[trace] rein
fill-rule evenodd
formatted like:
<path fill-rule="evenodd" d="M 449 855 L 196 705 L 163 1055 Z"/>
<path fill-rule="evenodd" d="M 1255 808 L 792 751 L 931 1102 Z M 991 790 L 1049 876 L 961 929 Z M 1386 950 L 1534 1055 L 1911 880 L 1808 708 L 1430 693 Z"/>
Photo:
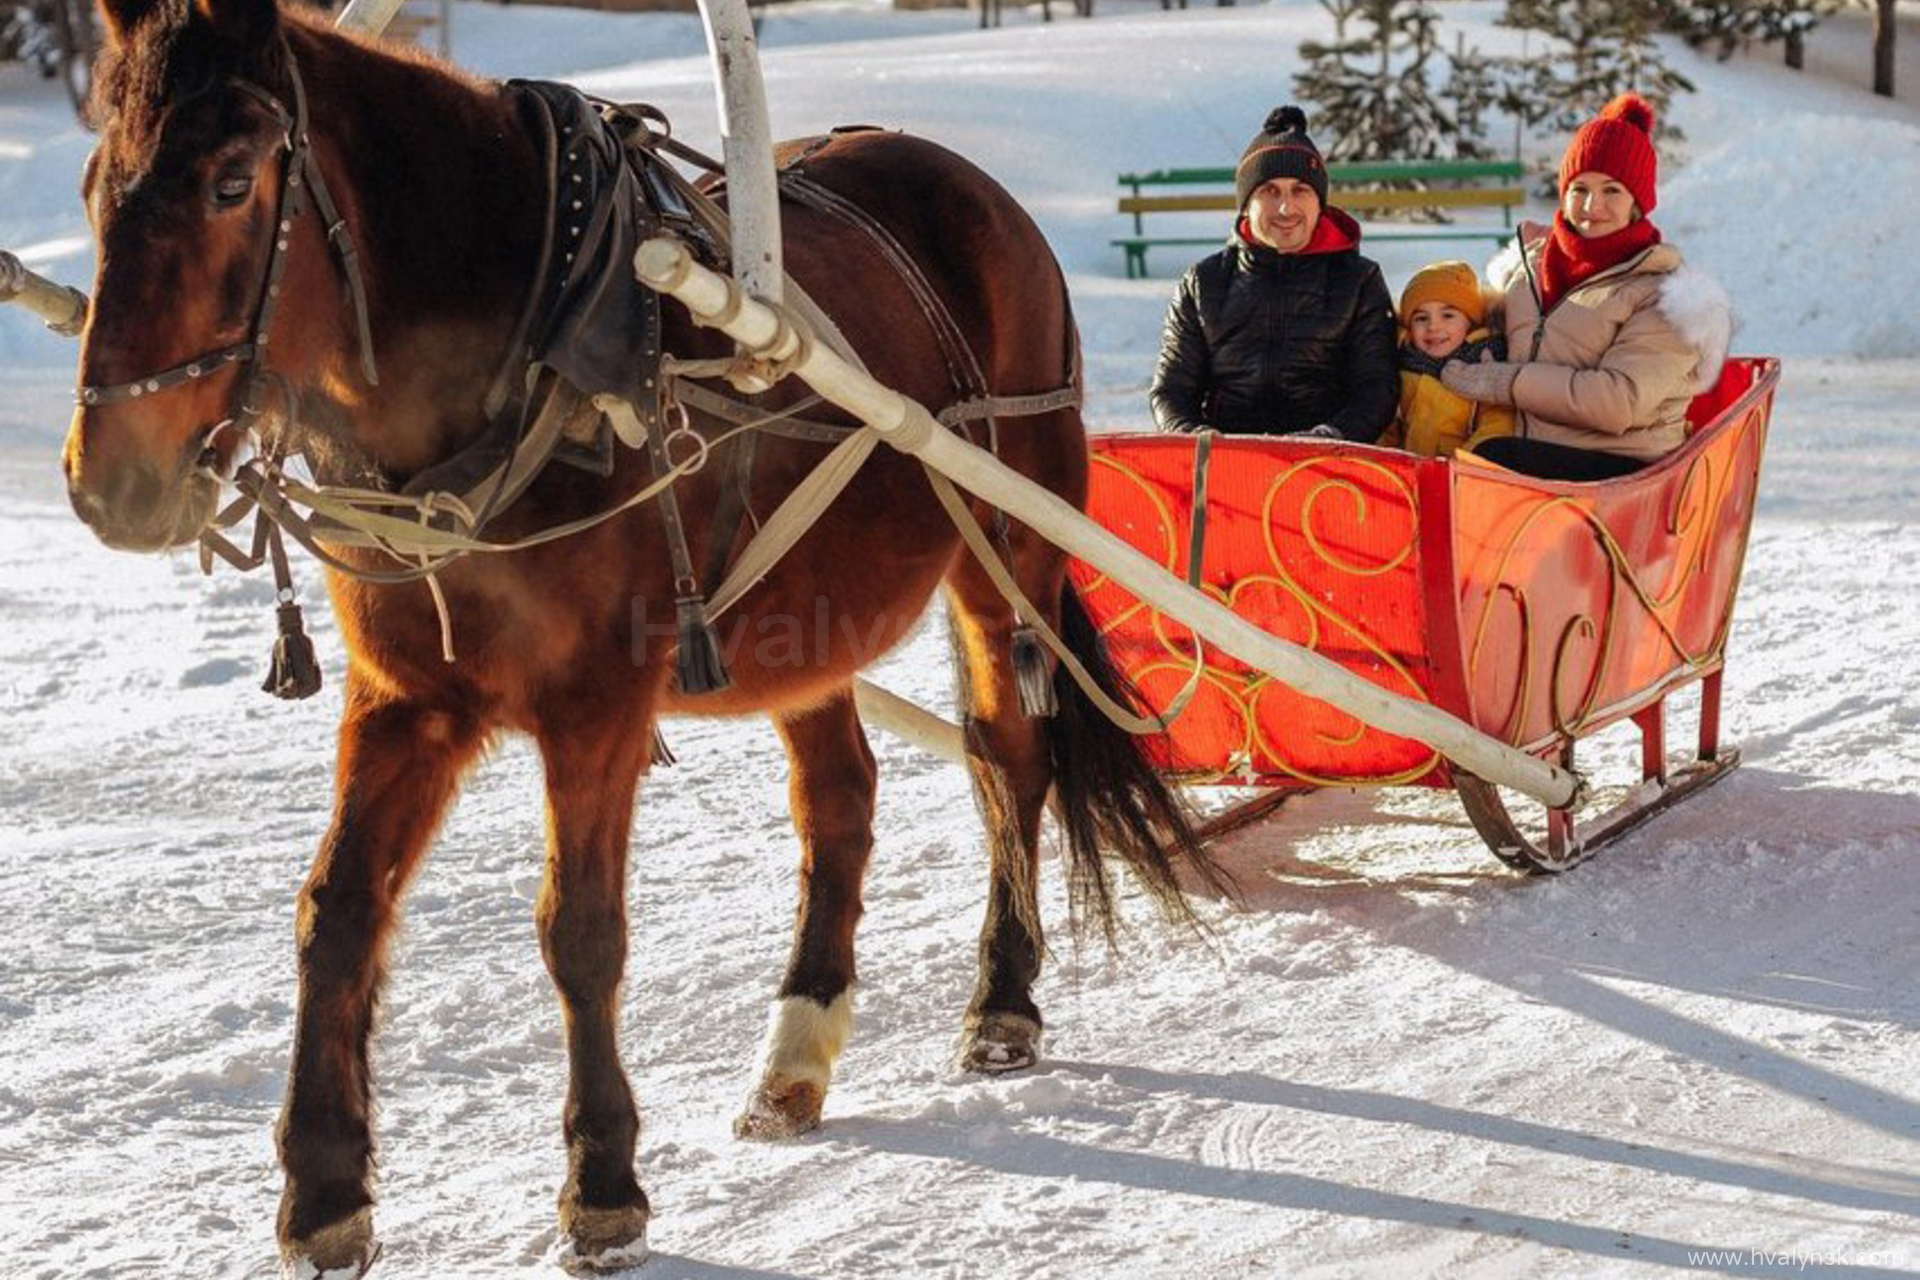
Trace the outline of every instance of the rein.
<path fill-rule="evenodd" d="M 798 417 L 818 396 L 770 413 L 691 380 L 734 379 L 744 360 L 681 361 L 659 350 L 657 317 L 642 332 L 643 371 L 631 389 L 576 388 L 564 363 L 589 348 L 573 347 L 550 359 L 569 316 L 557 308 L 565 296 L 601 296 L 585 276 L 585 252 L 609 211 L 573 200 L 570 218 L 556 219 L 550 204 L 535 283 L 485 401 L 492 430 L 458 457 L 431 468 L 400 492 L 301 482 L 286 472 L 280 447 L 255 453 L 232 476 L 240 494 L 201 536 L 201 567 L 210 572 L 214 555 L 245 571 L 273 561 L 281 632 L 266 689 L 280 697 L 305 697 L 319 688 L 319 671 L 301 627 L 281 537 L 290 537 L 332 570 L 362 582 L 389 584 L 423 581 L 434 597 L 445 661 L 454 661 L 450 614 L 436 574 L 467 555 L 524 550 L 583 532 L 648 502 L 658 502 L 666 522 L 682 619 L 680 680 L 690 693 L 725 687 L 727 676 L 716 649 L 702 667 L 699 639 L 711 636 L 708 605 L 679 527 L 674 485 L 706 465 L 710 453 L 738 437 L 736 482 L 726 494 L 744 508 L 755 435 L 764 432 L 839 446 L 757 530 L 712 598 L 712 614 L 730 607 L 784 555 L 853 477 L 873 432 Z M 209 444 L 228 427 L 256 436 L 268 382 L 281 385 L 290 422 L 298 420 L 294 391 L 266 363 L 292 225 L 309 189 L 351 298 L 363 373 L 378 382 L 356 250 L 311 151 L 305 85 L 283 34 L 282 45 L 292 89 L 292 111 L 259 85 L 237 78 L 229 82 L 273 112 L 285 135 L 282 183 L 249 339 L 128 383 L 79 387 L 82 405 L 121 403 L 187 385 L 233 364 L 242 367 L 229 417 L 205 430 Z M 960 328 L 909 254 L 863 210 L 790 169 L 781 182 L 790 197 L 859 231 L 904 283 L 931 329 L 959 399 L 937 415 L 946 427 L 963 432 L 980 421 L 993 448 L 1000 418 L 1042 413 L 1080 403 L 1078 346 L 1068 337 L 1068 386 L 1034 395 L 995 397 Z M 624 444 L 648 450 L 654 476 L 642 488 L 591 515 L 505 542 L 483 539 L 481 530 L 548 465 L 583 413 L 596 412 Z M 624 138 L 621 149 L 639 188 L 638 216 L 665 221 L 687 238 L 726 253 L 726 215 L 709 196 L 653 154 L 663 149 L 716 171 L 719 166 L 673 141 L 657 109 L 592 103 Z M 550 99 L 542 98 L 550 194 L 574 196 L 582 179 L 570 166 L 586 148 L 577 123 L 561 128 Z M 1034 683 L 1049 700 L 1037 639 L 1059 647 L 1044 623 L 1028 616 L 1015 649 L 1024 687 Z M 514 368 L 560 374 L 535 413 L 533 377 L 513 388 Z M 720 419 L 727 426 L 710 440 L 689 429 L 687 406 Z M 332 548 L 369 549 L 396 562 L 391 569 L 354 564 Z M 807 303 L 811 324 L 836 350 L 846 347 L 831 320 Z M 243 551 L 224 536 L 251 513 L 256 520 L 251 550 Z M 1005 516 L 996 511 L 991 538 L 1001 558 L 1007 555 Z M 691 455 L 674 457 L 670 445 L 682 436 L 692 439 Z M 658 296 L 645 289 L 650 316 L 658 317 Z M 723 560 L 708 566 L 708 580 L 725 571 Z M 775 382 L 785 370 L 755 369 Z M 715 516 L 736 527 L 739 512 Z"/>

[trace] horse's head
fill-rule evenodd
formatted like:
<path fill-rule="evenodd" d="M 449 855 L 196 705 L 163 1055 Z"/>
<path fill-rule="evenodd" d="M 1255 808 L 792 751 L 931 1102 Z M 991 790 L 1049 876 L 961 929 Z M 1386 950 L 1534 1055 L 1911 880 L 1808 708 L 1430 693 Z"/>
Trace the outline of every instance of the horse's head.
<path fill-rule="evenodd" d="M 193 540 L 215 512 L 220 480 L 266 392 L 266 325 L 278 296 L 305 286 L 297 260 L 317 255 L 324 270 L 325 249 L 288 252 L 290 207 L 283 207 L 283 189 L 300 181 L 292 164 L 295 79 L 274 0 L 101 0 L 110 39 L 93 106 L 103 130 L 85 171 L 83 194 L 99 251 L 92 310 L 81 357 L 78 402 L 63 456 L 73 508 L 107 544 L 125 549 L 155 550 Z M 276 342 L 274 370 L 292 373 L 283 361 Z"/>

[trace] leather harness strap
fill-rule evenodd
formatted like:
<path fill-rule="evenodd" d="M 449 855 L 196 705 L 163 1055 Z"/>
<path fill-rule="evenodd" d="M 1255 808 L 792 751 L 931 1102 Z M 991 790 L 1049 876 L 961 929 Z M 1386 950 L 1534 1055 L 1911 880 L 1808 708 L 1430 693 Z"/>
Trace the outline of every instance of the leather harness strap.
<path fill-rule="evenodd" d="M 392 583 L 427 579 L 453 560 L 476 551 L 502 552 L 552 542 L 650 501 L 660 501 L 680 606 L 702 604 L 700 588 L 726 572 L 743 518 L 761 527 L 749 504 L 755 437 L 761 431 L 811 443 L 846 445 L 861 428 L 800 417 L 821 399 L 813 394 L 771 413 L 689 380 L 717 376 L 732 362 L 675 361 L 659 353 L 658 295 L 642 288 L 639 308 L 613 299 L 612 310 L 634 327 L 617 331 L 612 344 L 582 316 L 605 313 L 614 279 L 628 284 L 631 238 L 670 229 L 722 259 L 727 251 L 725 210 L 655 153 L 699 155 L 671 141 L 655 108 L 589 103 L 561 86 L 516 83 L 533 104 L 551 191 L 537 277 L 484 402 L 495 428 L 453 458 L 420 474 L 400 493 L 300 484 L 282 472 L 276 455 L 248 462 L 235 477 L 243 496 L 208 530 L 204 554 L 257 564 L 265 547 L 257 529 L 253 556 L 221 537 L 252 507 L 332 568 L 361 580 Z M 311 189 L 354 306 L 364 369 L 372 380 L 373 360 L 357 254 L 307 147 L 304 88 L 288 50 L 296 107 L 290 115 L 257 86 L 241 85 L 286 122 L 290 146 L 273 250 L 264 270 L 253 340 L 122 386 L 81 388 L 101 402 L 146 395 L 243 361 L 253 374 L 240 397 L 247 423 L 259 414 L 258 386 L 269 378 L 263 352 L 301 183 Z M 482 528 L 532 483 L 590 399 L 613 416 L 622 439 L 647 449 L 654 479 L 606 511 L 505 544 L 481 539 Z M 886 229 L 845 198 L 791 170 L 782 176 L 790 198 L 861 231 L 905 284 L 929 323 L 959 399 L 935 415 L 952 430 L 984 420 L 989 447 L 997 441 L 997 417 L 1049 413 L 1080 404 L 1078 351 L 1068 330 L 1070 386 L 1032 395 L 994 396 L 961 329 L 918 266 Z M 854 454 L 836 448 L 837 474 L 803 481 L 809 501 L 783 504 L 768 523 L 782 525 L 780 537 L 754 539 L 717 607 L 732 604 L 747 586 L 746 560 L 770 568 L 803 530 L 788 528 L 809 508 L 815 516 L 859 467 Z M 703 574 L 696 576 L 674 485 L 724 449 L 734 469 L 712 517 L 713 542 Z M 790 302 L 798 317 L 859 365 L 832 321 L 794 284 Z M 693 434 L 682 409 L 670 432 L 666 408 L 675 402 L 732 425 L 711 440 Z M 372 547 L 402 563 L 388 571 L 346 563 L 326 545 Z M 675 460 L 672 441 L 685 432 L 699 446 L 691 457 Z M 624 155 L 624 165 L 589 171 L 584 164 Z M 589 385 L 606 376 L 620 376 L 621 386 Z M 571 192 L 578 185 L 594 193 L 574 203 Z M 637 340 L 640 360 L 619 355 Z M 1004 551 L 1004 516 L 995 520 Z"/>

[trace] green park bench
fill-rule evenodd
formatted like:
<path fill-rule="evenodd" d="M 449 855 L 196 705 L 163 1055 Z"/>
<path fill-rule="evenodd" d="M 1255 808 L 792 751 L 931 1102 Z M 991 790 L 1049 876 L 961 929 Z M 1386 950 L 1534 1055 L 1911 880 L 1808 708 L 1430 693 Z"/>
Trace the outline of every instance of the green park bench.
<path fill-rule="evenodd" d="M 1503 242 L 1512 236 L 1513 210 L 1524 203 L 1523 166 L 1518 160 L 1494 161 L 1438 160 L 1386 160 L 1329 163 L 1329 203 L 1358 215 L 1403 209 L 1500 208 L 1501 226 L 1427 223 L 1366 227 L 1368 241 L 1454 240 Z M 1131 193 L 1118 198 L 1118 212 L 1133 217 L 1133 234 L 1110 242 L 1125 251 L 1127 278 L 1147 276 L 1147 251 L 1154 246 L 1217 246 L 1225 239 L 1222 231 L 1207 236 L 1146 234 L 1144 215 L 1235 210 L 1233 167 L 1169 169 L 1119 175 L 1117 182 Z M 1367 189 L 1375 183 L 1425 183 L 1420 189 Z"/>

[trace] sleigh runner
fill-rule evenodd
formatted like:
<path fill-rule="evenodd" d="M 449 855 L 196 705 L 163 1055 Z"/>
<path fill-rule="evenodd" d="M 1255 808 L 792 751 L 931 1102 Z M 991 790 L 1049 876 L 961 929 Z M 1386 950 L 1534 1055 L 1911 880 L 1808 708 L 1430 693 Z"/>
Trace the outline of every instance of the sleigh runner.
<path fill-rule="evenodd" d="M 1295 789 L 1333 785 L 1414 785 L 1458 790 L 1477 829 L 1499 856 L 1516 866 L 1558 870 L 1732 767 L 1739 757 L 1719 744 L 1720 673 L 1755 497 L 1778 362 L 1755 358 L 1730 364 L 1715 389 L 1694 401 L 1689 445 L 1658 465 L 1621 480 L 1589 485 L 1538 480 L 1479 463 L 1415 457 L 1395 450 L 1268 438 L 1159 435 L 1095 435 L 1089 514 L 1145 554 L 1270 633 L 1331 659 L 1391 692 L 1427 702 L 1515 748 L 1571 766 L 1575 742 L 1625 718 L 1642 732 L 1643 783 L 1626 809 L 1577 834 L 1570 808 L 1551 808 L 1545 842 L 1530 839 L 1509 817 L 1497 790 L 1422 743 L 1382 731 L 1208 647 L 1119 583 L 1080 563 L 1073 575 L 1117 665 L 1170 725 L 1148 748 L 1165 772 L 1186 784 Z M 1670 768 L 1663 729 L 1666 698 L 1691 682 L 1702 683 L 1699 743 L 1694 759 Z M 1171 714 L 1198 661 L 1200 675 L 1189 705 Z"/>

